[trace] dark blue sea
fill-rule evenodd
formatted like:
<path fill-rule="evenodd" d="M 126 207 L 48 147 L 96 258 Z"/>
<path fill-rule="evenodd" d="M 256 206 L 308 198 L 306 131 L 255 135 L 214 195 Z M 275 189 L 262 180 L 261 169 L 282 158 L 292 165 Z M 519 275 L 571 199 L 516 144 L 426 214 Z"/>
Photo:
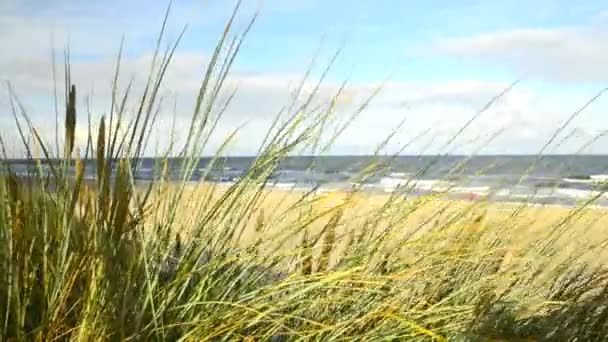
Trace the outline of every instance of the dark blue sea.
<path fill-rule="evenodd" d="M 441 193 L 447 196 L 467 198 L 486 198 L 497 201 L 523 201 L 543 204 L 576 205 L 592 199 L 595 205 L 608 206 L 608 194 L 603 194 L 608 188 L 608 156 L 588 155 L 507 156 L 410 156 L 388 157 L 366 156 L 307 156 L 289 157 L 282 161 L 276 171 L 272 173 L 268 186 L 284 189 L 315 189 L 319 191 L 339 190 L 359 187 L 367 191 L 385 192 L 402 191 L 407 197 L 430 193 Z M 202 158 L 194 168 L 192 175 L 185 180 L 189 182 L 206 181 L 230 184 L 236 181 L 248 171 L 253 161 L 254 157 L 227 157 L 217 160 L 213 168 L 209 169 L 211 158 Z M 140 182 L 151 181 L 160 175 L 161 160 L 153 158 L 143 158 L 140 163 L 134 176 Z M 169 159 L 170 179 L 179 180 L 184 161 L 180 159 Z M 23 174 L 32 169 L 31 162 L 14 160 L 10 162 L 13 172 Z M 359 177 L 364 169 L 372 164 L 379 165 L 381 170 L 363 178 Z M 92 180 L 95 176 L 95 162 L 88 161 L 85 176 Z"/>

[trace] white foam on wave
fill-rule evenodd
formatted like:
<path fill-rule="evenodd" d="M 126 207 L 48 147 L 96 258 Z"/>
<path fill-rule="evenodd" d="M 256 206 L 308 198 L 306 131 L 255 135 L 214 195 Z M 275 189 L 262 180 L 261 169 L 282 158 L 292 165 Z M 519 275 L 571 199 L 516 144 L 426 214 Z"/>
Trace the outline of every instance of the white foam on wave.
<path fill-rule="evenodd" d="M 605 198 L 608 198 L 608 194 L 597 191 L 579 189 L 563 188 L 542 188 L 535 192 L 526 193 L 518 192 L 513 192 L 508 189 L 501 189 L 494 194 L 500 197 L 506 197 L 514 199 L 523 199 L 527 198 L 532 199 L 565 198 L 569 199 L 584 200 L 600 195 Z"/>
<path fill-rule="evenodd" d="M 426 191 L 441 192 L 449 191 L 450 188 L 453 184 L 449 182 L 441 180 L 422 180 L 406 179 L 391 177 L 383 177 L 379 183 L 385 192 L 390 192 L 394 191 L 397 187 L 404 187 L 416 190 Z"/>
<path fill-rule="evenodd" d="M 404 179 L 409 177 L 411 175 L 410 173 L 402 172 L 393 172 L 388 176 L 395 178 L 400 178 Z"/>
<path fill-rule="evenodd" d="M 569 183 L 591 184 L 608 182 L 608 174 L 600 174 L 596 175 L 590 175 L 588 179 L 570 178 L 563 178 L 562 180 Z"/>
<path fill-rule="evenodd" d="M 295 187 L 296 185 L 296 183 L 284 183 L 279 182 L 272 184 L 272 188 L 273 187 L 281 189 L 291 189 Z"/>
<path fill-rule="evenodd" d="M 591 180 L 595 181 L 596 182 L 608 182 L 608 174 L 598 174 L 596 175 L 590 175 Z"/>
<path fill-rule="evenodd" d="M 563 198 L 567 199 L 584 200 L 600 195 L 603 197 L 608 198 L 608 194 L 604 193 L 602 194 L 598 191 L 564 188 L 543 188 L 539 189 L 535 192 L 529 192 L 529 193 L 518 191 L 514 191 L 505 187 L 495 192 L 495 196 L 499 197 L 515 199 L 530 199 L 532 200 L 537 199 Z"/>
<path fill-rule="evenodd" d="M 431 191 L 436 191 L 440 192 L 449 191 L 450 188 L 453 184 L 449 182 L 440 180 L 416 180 L 413 185 L 415 189 Z"/>
<path fill-rule="evenodd" d="M 380 188 L 379 184 L 375 183 L 365 183 L 349 182 L 347 186 L 339 187 L 341 186 L 337 186 L 334 188 L 343 189 L 348 189 L 367 190 L 372 190 Z"/>
<path fill-rule="evenodd" d="M 380 186 L 386 189 L 391 188 L 396 188 L 396 187 L 408 185 L 410 181 L 406 179 L 397 178 L 393 177 L 382 177 L 379 182 Z"/>
<path fill-rule="evenodd" d="M 236 182 L 232 181 L 222 181 L 217 183 L 218 184 L 222 186 L 226 186 L 228 187 L 232 186 L 236 184 Z M 195 182 L 192 183 L 199 183 L 195 181 Z"/>
<path fill-rule="evenodd" d="M 564 178 L 563 181 L 570 183 L 589 184 L 594 183 L 598 182 L 592 179 L 582 179 L 568 178 Z"/>
<path fill-rule="evenodd" d="M 555 194 L 554 188 L 537 188 L 536 190 L 527 186 L 519 185 L 514 185 L 501 188 L 492 188 L 490 195 L 495 198 L 508 199 L 519 201 L 524 200 L 532 200 L 530 201 L 548 199 L 559 197 Z"/>
<path fill-rule="evenodd" d="M 470 187 L 462 186 L 457 186 L 449 189 L 450 192 L 457 193 L 466 194 L 470 194 L 478 196 L 485 196 L 489 195 L 492 189 L 488 186 L 474 186 Z"/>
<path fill-rule="evenodd" d="M 555 193 L 561 196 L 569 198 L 578 199 L 589 199 L 600 195 L 603 197 L 608 197 L 608 194 L 597 191 L 574 189 L 559 188 L 555 190 Z"/>

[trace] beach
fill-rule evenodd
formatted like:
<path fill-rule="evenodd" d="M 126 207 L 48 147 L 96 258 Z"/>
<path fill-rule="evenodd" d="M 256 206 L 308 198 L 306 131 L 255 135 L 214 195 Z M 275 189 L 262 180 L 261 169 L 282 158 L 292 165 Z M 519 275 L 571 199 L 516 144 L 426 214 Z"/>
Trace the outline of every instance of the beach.
<path fill-rule="evenodd" d="M 559 253 L 565 255 L 582 248 L 589 252 L 584 260 L 595 261 L 597 255 L 590 252 L 608 238 L 608 233 L 603 229 L 608 221 L 608 210 L 598 206 L 577 207 L 531 204 L 512 202 L 494 202 L 483 200 L 455 200 L 436 195 L 431 195 L 408 198 L 394 193 L 333 191 L 313 193 L 302 190 L 267 188 L 261 190 L 253 188 L 243 188 L 240 199 L 257 197 L 246 214 L 235 211 L 234 216 L 242 230 L 238 234 L 238 245 L 244 247 L 262 238 L 273 243 L 282 242 L 281 250 L 287 254 L 301 243 L 303 231 L 312 236 L 322 233 L 330 220 L 339 212 L 339 224 L 335 226 L 336 240 L 336 254 L 355 237 L 361 234 L 379 234 L 384 230 L 390 231 L 388 240 L 395 244 L 421 241 L 436 233 L 463 239 L 463 231 L 467 234 L 477 234 L 485 239 L 500 239 L 501 248 L 513 251 L 525 251 L 535 244 L 544 241 L 554 241 Z M 175 230 L 186 238 L 203 218 L 198 215 L 201 211 L 207 211 L 225 195 L 231 186 L 209 183 L 189 184 L 183 187 L 183 194 L 176 207 Z M 175 184 L 168 183 L 154 190 L 153 198 L 164 200 L 174 195 L 181 188 Z M 148 218 L 153 221 L 164 222 L 162 210 Z M 299 227 L 306 218 L 312 218 L 306 227 Z M 213 227 L 222 227 L 219 223 L 214 221 Z"/>

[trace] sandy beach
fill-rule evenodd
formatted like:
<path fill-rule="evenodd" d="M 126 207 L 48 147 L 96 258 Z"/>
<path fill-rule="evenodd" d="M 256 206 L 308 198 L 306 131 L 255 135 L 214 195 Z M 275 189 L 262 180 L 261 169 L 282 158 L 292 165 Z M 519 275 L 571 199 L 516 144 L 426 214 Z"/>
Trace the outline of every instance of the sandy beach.
<path fill-rule="evenodd" d="M 554 246 L 562 246 L 560 252 L 567 253 L 581 248 L 590 249 L 608 239 L 608 233 L 603 228 L 608 221 L 607 210 L 595 207 L 572 207 L 546 206 L 517 203 L 459 200 L 451 200 L 434 196 L 429 196 L 407 199 L 403 196 L 380 193 L 335 191 L 318 194 L 307 193 L 303 191 L 267 188 L 260 191 L 252 189 L 241 189 L 246 196 L 240 195 L 239 200 L 251 200 L 250 209 L 245 216 L 240 212 L 229 213 L 221 220 L 226 226 L 235 224 L 234 220 L 239 220 L 238 244 L 246 245 L 262 238 L 269 241 L 282 241 L 284 250 L 288 251 L 298 246 L 304 229 L 312 236 L 318 235 L 339 210 L 340 222 L 335 228 L 338 247 L 359 234 L 378 234 L 384 230 L 389 231 L 390 239 L 396 243 L 421 236 L 430 231 L 446 234 L 468 232 L 490 238 L 499 236 L 503 247 L 513 250 L 523 250 L 536 242 L 551 239 L 559 242 Z M 200 225 L 205 219 L 198 214 L 208 212 L 227 192 L 230 187 L 205 183 L 185 185 L 181 199 L 176 204 L 175 226 L 181 235 L 188 236 L 190 230 Z M 167 184 L 153 191 L 153 198 L 167 199 L 175 194 L 179 188 L 174 184 Z M 162 222 L 168 207 L 157 209 L 148 219 Z M 217 218 L 212 218 L 215 227 L 222 227 Z"/>

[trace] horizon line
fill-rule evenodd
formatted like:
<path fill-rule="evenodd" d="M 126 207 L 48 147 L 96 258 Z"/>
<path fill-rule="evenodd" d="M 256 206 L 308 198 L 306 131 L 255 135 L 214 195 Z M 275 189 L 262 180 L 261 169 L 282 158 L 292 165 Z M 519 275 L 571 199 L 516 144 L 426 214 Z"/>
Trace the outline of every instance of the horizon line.
<path fill-rule="evenodd" d="M 593 154 L 595 153 L 577 154 L 560 153 L 546 154 L 532 154 L 522 153 L 520 154 L 433 154 L 412 154 L 390 155 L 358 154 L 340 154 L 318 155 L 309 154 L 303 155 L 292 155 L 284 157 L 286 158 L 320 158 L 345 157 L 366 158 L 364 157 L 394 158 L 407 157 L 405 158 L 434 157 L 608 157 L 608 153 L 603 153 Z M 9 162 L 30 161 L 61 160 L 66 159 L 57 157 L 55 158 L 6 158 L 2 161 Z M 255 158 L 259 155 L 225 155 L 221 156 L 209 155 L 206 155 L 193 158 L 203 159 L 218 158 Z M 130 157 L 130 159 L 186 159 L 192 157 L 168 156 L 142 156 L 138 157 Z M 96 160 L 96 158 L 89 157 L 83 160 Z M 70 159 L 75 159 L 78 157 L 74 157 Z"/>

